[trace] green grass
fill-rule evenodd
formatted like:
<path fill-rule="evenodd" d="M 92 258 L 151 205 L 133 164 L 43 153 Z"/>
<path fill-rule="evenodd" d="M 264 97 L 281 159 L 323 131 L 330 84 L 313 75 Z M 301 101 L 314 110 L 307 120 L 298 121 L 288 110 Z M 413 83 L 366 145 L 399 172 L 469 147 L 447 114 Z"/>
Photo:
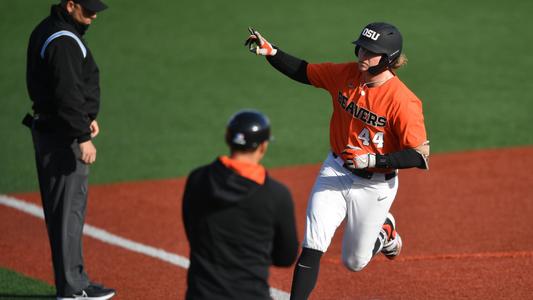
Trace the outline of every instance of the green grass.
<path fill-rule="evenodd" d="M 0 267 L 0 299 L 13 299 L 26 300 L 49 299 L 55 299 L 55 288 L 43 282 L 30 278 L 9 270 Z"/>
<path fill-rule="evenodd" d="M 451 1 L 423 0 L 400 1 L 272 1 L 268 3 L 244 1 L 171 1 L 107 0 L 110 9 L 101 13 L 85 37 L 100 67 L 102 84 L 101 134 L 95 141 L 98 151 L 98 162 L 92 167 L 91 183 L 97 183 L 182 176 L 196 166 L 211 161 L 216 155 L 227 152 L 223 141 L 224 127 L 230 115 L 240 108 L 256 108 L 270 115 L 276 140 L 265 160 L 267 167 L 321 162 L 328 148 L 328 124 L 331 111 L 329 95 L 323 91 L 292 82 L 273 69 L 261 58 L 248 53 L 243 46 L 249 24 L 255 26 L 264 36 L 287 52 L 311 62 L 354 60 L 351 43 L 365 24 L 378 20 L 392 22 L 402 30 L 409 63 L 398 75 L 423 100 L 427 127 L 433 153 L 533 144 L 533 136 L 530 132 L 533 86 L 529 73 L 533 66 L 533 57 L 527 52 L 533 45 L 529 30 L 533 25 L 530 13 L 533 9 L 533 2 L 520 0 L 500 1 L 493 0 Z M 48 6 L 55 0 L 0 1 L 0 63 L 0 86 L 1 96 L 0 125 L 0 193 L 37 190 L 30 133 L 19 122 L 30 106 L 25 86 L 25 54 L 29 32 L 48 12 Z"/>

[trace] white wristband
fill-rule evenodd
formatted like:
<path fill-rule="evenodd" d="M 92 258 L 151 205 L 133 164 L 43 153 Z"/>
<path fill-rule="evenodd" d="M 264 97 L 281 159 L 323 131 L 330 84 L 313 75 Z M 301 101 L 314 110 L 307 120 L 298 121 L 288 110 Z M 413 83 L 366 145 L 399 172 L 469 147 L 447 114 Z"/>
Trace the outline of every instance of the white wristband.
<path fill-rule="evenodd" d="M 374 154 L 369 153 L 368 156 L 368 168 L 374 168 L 376 165 L 376 155 Z"/>

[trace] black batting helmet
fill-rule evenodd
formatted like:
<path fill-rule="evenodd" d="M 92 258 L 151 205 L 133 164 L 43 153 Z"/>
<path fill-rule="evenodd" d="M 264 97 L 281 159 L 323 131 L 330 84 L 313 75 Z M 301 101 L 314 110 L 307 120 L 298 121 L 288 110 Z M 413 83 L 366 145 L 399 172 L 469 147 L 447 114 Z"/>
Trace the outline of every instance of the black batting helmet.
<path fill-rule="evenodd" d="M 254 150 L 263 142 L 271 139 L 270 128 L 270 122 L 267 116 L 256 110 L 241 110 L 232 116 L 228 122 L 226 134 L 226 142 L 232 149 L 243 150 Z"/>
<path fill-rule="evenodd" d="M 378 54 L 381 54 L 383 59 L 380 62 L 378 66 L 372 67 L 369 70 L 370 73 L 376 74 L 393 65 L 400 56 L 402 49 L 403 40 L 400 32 L 395 26 L 387 23 L 379 22 L 367 24 L 362 31 L 358 39 L 352 43 L 356 45 L 355 52 L 357 56 L 360 47 Z"/>

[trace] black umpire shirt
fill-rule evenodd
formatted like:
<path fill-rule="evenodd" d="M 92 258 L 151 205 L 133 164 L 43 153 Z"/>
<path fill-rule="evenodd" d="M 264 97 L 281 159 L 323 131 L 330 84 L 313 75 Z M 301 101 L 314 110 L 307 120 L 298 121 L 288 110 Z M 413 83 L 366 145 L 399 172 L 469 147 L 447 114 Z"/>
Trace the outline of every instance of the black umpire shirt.
<path fill-rule="evenodd" d="M 194 170 L 188 177 L 183 200 L 183 219 L 190 246 L 190 267 L 188 271 L 188 286 L 186 298 L 192 300 L 243 299 L 250 300 L 259 299 L 263 300 L 270 299 L 268 281 L 269 265 L 289 266 L 295 261 L 298 250 L 298 244 L 294 216 L 294 208 L 291 196 L 287 188 L 267 175 L 263 185 L 241 176 L 225 166 L 219 159 L 211 164 Z"/>
<path fill-rule="evenodd" d="M 100 90 L 99 85 L 99 70 L 88 47 L 83 39 L 83 35 L 88 27 L 77 23 L 61 5 L 53 5 L 49 16 L 40 23 L 33 31 L 30 38 L 27 55 L 27 86 L 33 105 L 34 114 L 38 114 L 42 122 L 47 122 L 47 128 L 69 137 L 76 138 L 80 143 L 90 139 L 90 124 L 92 120 L 96 119 L 99 109 Z"/>

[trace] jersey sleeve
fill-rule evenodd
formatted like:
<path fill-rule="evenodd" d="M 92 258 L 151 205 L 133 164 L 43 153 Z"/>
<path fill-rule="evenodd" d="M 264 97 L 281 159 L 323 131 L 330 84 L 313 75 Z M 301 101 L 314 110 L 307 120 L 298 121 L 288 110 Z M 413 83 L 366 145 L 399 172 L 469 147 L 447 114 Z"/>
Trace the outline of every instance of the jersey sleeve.
<path fill-rule="evenodd" d="M 50 70 L 53 84 L 53 93 L 58 116 L 68 124 L 69 128 L 69 136 L 77 137 L 79 143 L 90 140 L 90 118 L 84 108 L 86 103 L 84 93 L 81 87 L 83 86 L 83 71 L 84 55 L 75 39 L 68 36 L 62 36 L 53 40 L 46 49 L 43 56 Z"/>
<path fill-rule="evenodd" d="M 405 149 L 418 147 L 427 141 L 427 137 L 421 101 L 417 99 L 410 99 L 400 104 L 396 117 L 394 118 L 393 129 L 398 137 L 401 148 Z"/>
<path fill-rule="evenodd" d="M 335 68 L 333 63 L 322 63 L 318 64 L 307 64 L 307 76 L 310 83 L 314 86 L 318 88 L 322 88 L 328 90 L 334 85 L 335 72 Z"/>

